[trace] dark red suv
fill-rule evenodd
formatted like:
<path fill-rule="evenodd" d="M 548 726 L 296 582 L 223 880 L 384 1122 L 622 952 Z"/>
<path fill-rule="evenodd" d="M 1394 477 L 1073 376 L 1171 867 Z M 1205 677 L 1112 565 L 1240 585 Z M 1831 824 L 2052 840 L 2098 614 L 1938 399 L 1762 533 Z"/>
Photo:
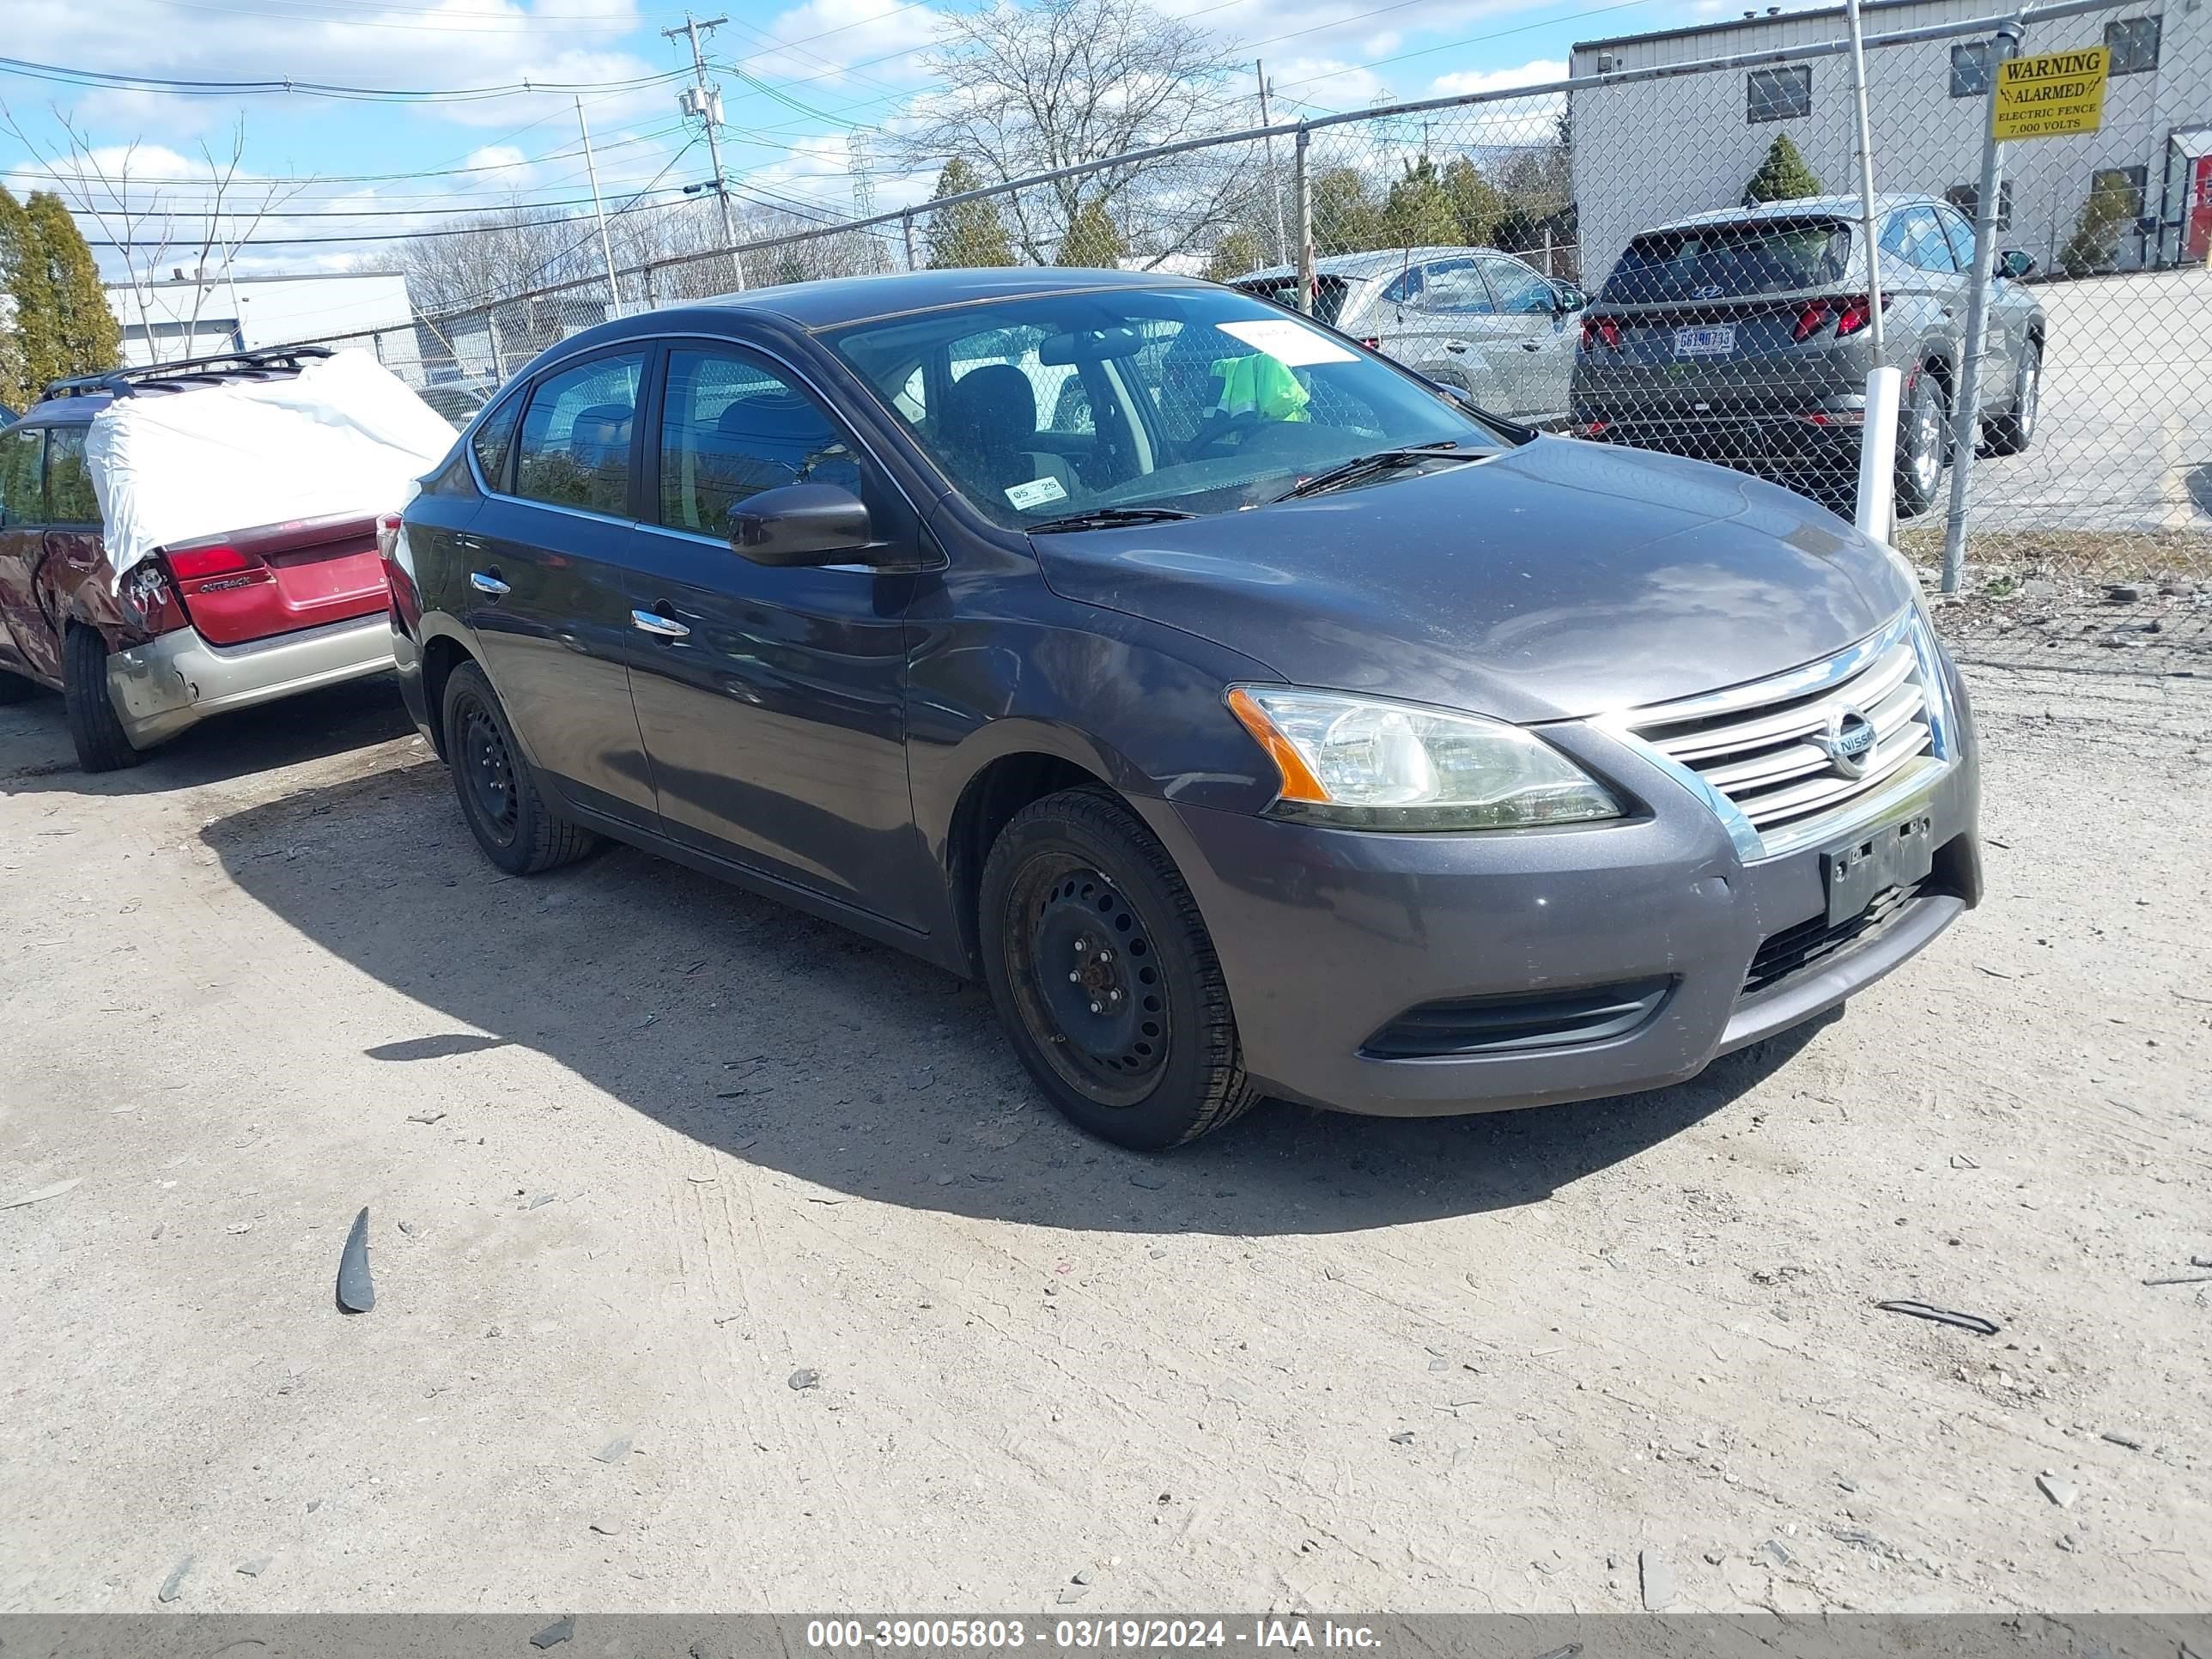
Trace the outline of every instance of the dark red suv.
<path fill-rule="evenodd" d="M 221 357 L 56 382 L 19 422 L 0 431 L 0 702 L 21 700 L 40 684 L 64 693 L 70 735 L 84 769 L 101 772 L 136 763 L 143 751 L 209 716 L 392 668 L 387 589 L 377 550 L 374 514 L 349 514 L 263 525 L 166 547 L 118 574 L 106 555 L 101 511 L 86 458 L 93 418 L 118 398 L 180 396 L 222 382 L 293 375 L 319 350 Z"/>

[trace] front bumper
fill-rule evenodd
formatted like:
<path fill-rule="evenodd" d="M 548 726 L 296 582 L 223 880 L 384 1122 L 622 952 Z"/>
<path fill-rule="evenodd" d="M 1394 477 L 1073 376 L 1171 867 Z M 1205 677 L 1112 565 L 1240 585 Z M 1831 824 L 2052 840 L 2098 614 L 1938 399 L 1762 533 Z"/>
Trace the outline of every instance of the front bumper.
<path fill-rule="evenodd" d="M 1931 819 L 1936 872 L 1874 924 L 1777 976 L 1768 941 L 1785 948 L 1827 910 L 1819 847 L 1745 862 L 1712 810 L 1669 775 L 1584 727 L 1554 740 L 1647 804 L 1649 814 L 1611 824 L 1458 836 L 1353 833 L 1154 801 L 1141 806 L 1189 881 L 1223 966 L 1249 1072 L 1262 1092 L 1318 1106 L 1382 1115 L 1446 1115 L 1555 1103 L 1665 1086 L 1692 1077 L 1716 1058 L 1813 1018 L 1901 964 L 1979 899 L 1978 780 L 1970 727 L 1962 717 L 1958 751 L 1946 769 L 1881 821 L 1924 813 Z M 1614 1008 L 1659 990 L 1647 1013 L 1587 1027 L 1589 1038 L 1407 1059 L 1376 1054 L 1377 1037 L 1415 1009 L 1525 1010 L 1527 999 L 1606 991 Z M 1755 961 L 1765 977 L 1747 994 Z"/>
<path fill-rule="evenodd" d="M 178 629 L 110 656 L 107 672 L 111 700 L 132 746 L 143 749 L 171 738 L 210 715 L 241 709 L 318 688 L 387 671 L 393 667 L 391 633 L 384 611 L 229 647 L 210 644 L 192 627 Z"/>

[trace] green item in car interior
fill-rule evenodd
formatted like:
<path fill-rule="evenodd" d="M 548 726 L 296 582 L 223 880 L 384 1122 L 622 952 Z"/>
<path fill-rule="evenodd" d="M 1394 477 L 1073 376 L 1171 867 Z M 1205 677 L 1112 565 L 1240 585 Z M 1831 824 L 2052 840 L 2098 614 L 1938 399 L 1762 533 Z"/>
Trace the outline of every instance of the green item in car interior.
<path fill-rule="evenodd" d="M 1212 374 L 1224 383 L 1217 408 L 1224 414 L 1255 413 L 1261 420 L 1302 422 L 1310 419 L 1307 409 L 1311 395 L 1285 363 L 1264 352 L 1218 360 L 1212 364 Z"/>

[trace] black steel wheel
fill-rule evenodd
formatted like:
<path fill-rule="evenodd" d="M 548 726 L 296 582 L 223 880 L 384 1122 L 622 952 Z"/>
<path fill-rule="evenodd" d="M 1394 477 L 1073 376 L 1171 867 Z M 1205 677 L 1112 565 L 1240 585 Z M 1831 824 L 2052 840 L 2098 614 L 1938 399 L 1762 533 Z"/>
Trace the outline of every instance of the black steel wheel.
<path fill-rule="evenodd" d="M 599 845 L 598 836 L 560 817 L 543 796 L 490 684 L 472 662 L 456 666 L 447 683 L 443 714 L 448 760 L 463 816 L 483 851 L 495 866 L 513 874 L 534 874 L 576 860 Z"/>
<path fill-rule="evenodd" d="M 1167 854 L 1127 805 L 1100 787 L 1056 793 L 1016 813 L 994 845 L 983 872 L 978 919 L 986 980 L 1018 1054 L 1055 1105 L 1082 1128 L 1126 1146 L 1157 1151 L 1193 1139 L 1243 1113 L 1256 1098 L 1245 1076 L 1224 981 L 1194 902 Z"/>
<path fill-rule="evenodd" d="M 63 640 L 64 697 L 66 723 L 81 768 L 88 773 L 101 773 L 137 766 L 144 757 L 131 742 L 113 705 L 108 678 L 109 653 L 103 638 L 91 627 L 71 623 Z"/>
<path fill-rule="evenodd" d="M 1916 516 L 1929 510 L 1936 502 L 1948 459 L 1948 401 L 1943 385 L 1933 372 L 1923 368 L 1915 374 L 1900 416 L 1894 495 L 1899 517 Z"/>
<path fill-rule="evenodd" d="M 2006 414 L 1984 423 L 1990 450 L 1994 455 L 2012 455 L 2026 452 L 2032 446 L 2039 406 L 2043 349 L 2038 342 L 2028 338 L 2022 343 L 2012 406 Z"/>

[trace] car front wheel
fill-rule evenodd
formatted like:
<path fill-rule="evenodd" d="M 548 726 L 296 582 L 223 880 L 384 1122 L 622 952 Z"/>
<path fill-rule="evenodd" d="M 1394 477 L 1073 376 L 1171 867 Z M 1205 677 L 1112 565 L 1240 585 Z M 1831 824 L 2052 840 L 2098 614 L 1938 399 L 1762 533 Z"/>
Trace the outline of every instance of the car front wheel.
<path fill-rule="evenodd" d="M 994 842 L 981 877 L 978 921 L 985 979 L 1018 1055 L 1055 1106 L 1082 1129 L 1125 1146 L 1150 1152 L 1182 1145 L 1230 1121 L 1254 1103 L 1224 981 L 1197 905 L 1165 851 L 1127 805 L 1103 789 L 1081 788 L 1049 796 L 1017 812 Z"/>

